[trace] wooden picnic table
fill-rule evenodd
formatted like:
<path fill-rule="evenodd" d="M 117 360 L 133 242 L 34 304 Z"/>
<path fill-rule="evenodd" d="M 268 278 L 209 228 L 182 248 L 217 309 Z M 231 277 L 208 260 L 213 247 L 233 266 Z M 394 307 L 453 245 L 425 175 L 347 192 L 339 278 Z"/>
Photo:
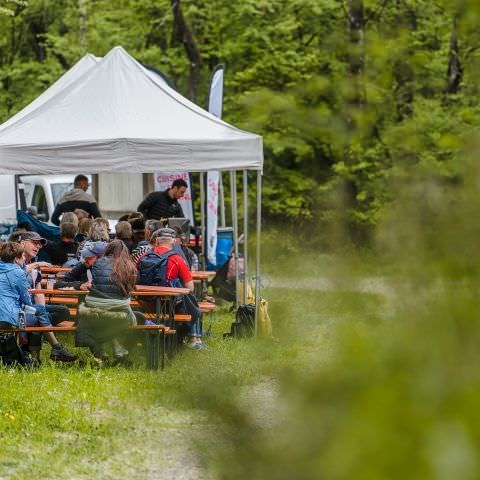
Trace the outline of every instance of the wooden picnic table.
<path fill-rule="evenodd" d="M 90 292 L 88 290 L 62 289 L 51 289 L 31 289 L 28 291 L 32 294 L 43 294 L 49 296 L 69 296 L 86 295 Z"/>
<path fill-rule="evenodd" d="M 191 272 L 193 280 L 209 280 L 215 276 L 217 272 L 211 271 L 193 271 Z"/>
<path fill-rule="evenodd" d="M 190 290 L 186 288 L 162 287 L 156 286 L 136 285 L 135 290 L 131 292 L 131 295 L 137 298 L 144 300 L 150 298 L 155 301 L 155 318 L 158 324 L 162 320 L 167 320 L 167 325 L 172 328 L 174 327 L 175 309 L 175 301 L 176 297 L 190 293 Z M 162 303 L 167 301 L 167 312 L 162 312 Z"/>
<path fill-rule="evenodd" d="M 54 266 L 53 265 L 49 267 L 40 267 L 40 270 L 42 274 L 53 274 L 70 272 L 73 269 L 68 267 Z"/>

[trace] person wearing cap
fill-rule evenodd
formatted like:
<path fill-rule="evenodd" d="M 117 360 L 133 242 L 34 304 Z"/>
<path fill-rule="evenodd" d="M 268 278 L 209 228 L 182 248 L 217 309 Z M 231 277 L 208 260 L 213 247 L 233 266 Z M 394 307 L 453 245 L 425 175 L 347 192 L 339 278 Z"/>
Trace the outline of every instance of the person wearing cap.
<path fill-rule="evenodd" d="M 29 288 L 40 288 L 42 277 L 40 267 L 50 267 L 51 263 L 35 260 L 41 248 L 45 246 L 47 241 L 36 232 L 31 231 L 20 233 L 17 237 L 17 242 L 21 244 L 24 249 L 24 254 L 25 262 L 23 268 L 27 276 L 27 280 Z M 41 294 L 34 294 L 32 298 L 33 303 L 37 305 L 44 305 L 49 315 L 54 326 L 64 321 L 71 321 L 71 316 L 68 307 L 61 305 L 46 305 L 45 295 Z"/>
<path fill-rule="evenodd" d="M 191 315 L 192 319 L 188 335 L 190 339 L 188 346 L 195 349 L 202 349 L 204 346 L 202 342 L 201 326 L 201 313 L 194 295 L 194 284 L 191 272 L 185 259 L 173 248 L 175 243 L 176 233 L 173 229 L 166 227 L 153 232 L 156 239 L 156 244 L 152 251 L 145 254 L 139 264 L 139 284 L 154 285 L 174 287 L 183 287 L 190 290 L 190 294 L 184 295 L 181 302 L 176 305 L 176 313 L 182 313 Z M 155 273 L 155 265 L 159 265 L 166 258 L 167 260 L 164 279 L 158 278 L 158 269 Z"/>
<path fill-rule="evenodd" d="M 107 242 L 96 242 L 86 241 L 81 254 L 81 261 L 69 272 L 67 272 L 63 278 L 57 280 L 54 288 L 73 288 L 77 290 L 89 291 L 92 285 L 89 276 L 89 272 L 97 260 L 104 254 L 108 244 Z"/>
<path fill-rule="evenodd" d="M 34 231 L 26 231 L 28 232 L 23 232 L 16 236 L 16 241 L 21 244 L 24 249 L 25 263 L 25 270 L 27 274 L 31 274 L 32 271 L 44 267 L 48 267 L 52 265 L 48 262 L 36 261 L 35 260 L 41 248 L 47 244 L 47 240 Z"/>
<path fill-rule="evenodd" d="M 77 209 L 81 209 L 85 211 L 93 218 L 101 217 L 95 198 L 91 194 L 87 193 L 89 182 L 88 178 L 84 175 L 77 175 L 74 180 L 74 188 L 66 193 L 61 197 L 52 214 L 51 222 L 58 226 L 60 222 L 59 217 L 66 212 L 73 212 Z"/>

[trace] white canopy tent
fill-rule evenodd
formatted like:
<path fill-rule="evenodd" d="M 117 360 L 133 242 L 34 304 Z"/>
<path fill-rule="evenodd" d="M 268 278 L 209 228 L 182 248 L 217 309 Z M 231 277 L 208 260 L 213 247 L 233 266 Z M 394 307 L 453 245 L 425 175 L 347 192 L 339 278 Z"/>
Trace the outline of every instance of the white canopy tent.
<path fill-rule="evenodd" d="M 95 66 L 35 108 L 0 130 L 0 174 L 19 173 L 53 174 L 86 171 L 90 173 L 176 171 L 195 171 L 248 169 L 261 170 L 263 163 L 262 140 L 260 136 L 242 131 L 218 119 L 180 95 L 155 75 L 147 71 L 121 47 L 115 47 Z"/>
<path fill-rule="evenodd" d="M 0 174 L 114 173 L 146 173 L 161 170 L 195 172 L 214 170 L 243 171 L 245 179 L 249 170 L 257 170 L 257 264 L 256 281 L 257 315 L 259 306 L 260 290 L 261 177 L 263 165 L 262 137 L 238 129 L 224 122 L 191 102 L 169 87 L 163 79 L 143 67 L 121 47 L 115 47 L 102 60 L 88 54 L 37 99 L 0 127 Z M 238 239 L 236 235 L 235 246 L 238 252 Z M 234 222 L 237 216 L 235 199 Z"/>

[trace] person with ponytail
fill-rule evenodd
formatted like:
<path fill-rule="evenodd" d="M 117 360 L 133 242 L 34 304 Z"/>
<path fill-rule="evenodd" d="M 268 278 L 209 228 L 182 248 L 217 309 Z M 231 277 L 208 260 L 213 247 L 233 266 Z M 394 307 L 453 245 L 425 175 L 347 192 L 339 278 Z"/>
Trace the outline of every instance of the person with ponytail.
<path fill-rule="evenodd" d="M 108 320 L 113 326 L 113 331 L 120 331 L 122 324 L 121 318 L 126 319 L 128 324 L 137 325 L 137 316 L 142 317 L 141 312 L 134 313 L 130 306 L 130 291 L 134 289 L 137 273 L 135 266 L 131 260 L 128 249 L 121 240 L 113 240 L 106 248 L 104 256 L 98 259 L 92 267 L 91 271 L 92 277 L 90 291 L 85 300 L 86 314 L 92 317 L 91 313 L 94 309 L 99 317 L 105 324 L 99 326 L 100 331 Z M 94 340 L 94 345 L 84 345 L 90 346 L 95 356 L 100 358 L 104 356 L 102 339 L 106 338 L 103 330 L 102 334 L 95 337 L 95 332 L 89 332 Z M 128 351 L 114 338 L 109 338 L 113 344 L 114 357 L 121 358 L 128 356 Z"/>

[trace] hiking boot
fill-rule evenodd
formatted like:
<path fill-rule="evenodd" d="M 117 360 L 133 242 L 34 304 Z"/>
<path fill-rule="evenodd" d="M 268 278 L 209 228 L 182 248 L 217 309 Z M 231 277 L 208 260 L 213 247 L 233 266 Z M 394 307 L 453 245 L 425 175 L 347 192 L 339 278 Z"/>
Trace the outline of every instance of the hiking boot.
<path fill-rule="evenodd" d="M 57 344 L 53 346 L 52 345 L 51 356 L 50 354 L 50 359 L 55 361 L 70 362 L 77 360 L 77 356 L 71 353 L 61 344 Z"/>

